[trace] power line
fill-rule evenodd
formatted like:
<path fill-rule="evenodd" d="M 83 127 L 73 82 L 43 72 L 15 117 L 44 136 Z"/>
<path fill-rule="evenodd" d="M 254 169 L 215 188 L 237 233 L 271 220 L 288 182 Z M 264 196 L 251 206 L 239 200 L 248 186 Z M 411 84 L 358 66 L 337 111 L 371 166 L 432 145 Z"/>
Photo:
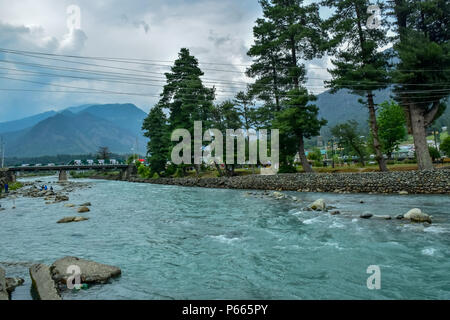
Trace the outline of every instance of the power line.
<path fill-rule="evenodd" d="M 175 60 L 162 60 L 146 59 L 128 58 L 106 57 L 90 56 L 68 55 L 41 52 L 0 48 L 0 52 L 25 55 L 40 55 L 56 57 L 62 57 L 80 59 L 98 60 L 116 62 L 155 66 L 171 67 Z M 394 70 L 409 72 L 443 72 L 450 71 L 450 69 L 396 69 Z M 249 67 L 253 64 L 236 64 L 228 63 L 206 62 L 197 62 L 200 64 L 219 65 L 241 67 Z M 226 72 L 233 72 L 244 73 L 246 72 L 234 71 L 230 70 L 208 69 L 202 69 L 204 70 L 208 70 Z M 329 70 L 333 70 L 328 67 L 311 67 L 311 66 L 306 69 Z M 287 66 L 284 68 L 298 68 L 298 66 Z M 171 63 L 171 65 L 161 64 L 155 62 Z M 349 70 L 353 70 L 353 68 L 343 68 Z M 155 63 L 144 63 L 146 62 L 153 62 Z"/>

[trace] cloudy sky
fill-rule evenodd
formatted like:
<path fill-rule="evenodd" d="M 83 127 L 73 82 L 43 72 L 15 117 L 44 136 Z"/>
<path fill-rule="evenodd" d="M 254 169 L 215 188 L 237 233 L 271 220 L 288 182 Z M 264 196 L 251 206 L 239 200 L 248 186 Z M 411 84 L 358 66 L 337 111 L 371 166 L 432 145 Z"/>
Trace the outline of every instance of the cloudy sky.
<path fill-rule="evenodd" d="M 251 61 L 245 54 L 253 42 L 252 31 L 255 20 L 262 15 L 258 0 L 152 0 L 140 1 L 106 0 L 95 1 L 87 0 L 28 0 L 14 1 L 0 0 L 0 122 L 12 120 L 50 110 L 59 110 L 72 106 L 88 103 L 132 102 L 147 112 L 158 99 L 163 84 L 163 73 L 168 70 L 167 65 L 176 58 L 180 48 L 186 47 L 198 58 L 205 73 L 204 80 L 207 86 L 217 85 L 217 100 L 232 98 L 234 90 L 245 89 L 246 78 L 242 72 Z M 326 70 L 320 69 L 328 64 L 328 58 L 311 63 L 308 75 L 311 79 L 308 83 L 318 94 L 322 80 L 326 76 Z M 141 64 L 99 60 L 92 60 L 29 54 L 23 56 L 23 51 L 90 57 L 99 57 L 140 59 Z M 74 10 L 67 10 L 72 4 L 80 7 L 80 20 Z M 2 51 L 3 49 L 20 50 L 20 54 Z M 142 78 L 150 80 L 143 86 Z M 103 81 L 92 81 L 92 76 Z M 71 71 L 66 68 L 78 69 Z"/>

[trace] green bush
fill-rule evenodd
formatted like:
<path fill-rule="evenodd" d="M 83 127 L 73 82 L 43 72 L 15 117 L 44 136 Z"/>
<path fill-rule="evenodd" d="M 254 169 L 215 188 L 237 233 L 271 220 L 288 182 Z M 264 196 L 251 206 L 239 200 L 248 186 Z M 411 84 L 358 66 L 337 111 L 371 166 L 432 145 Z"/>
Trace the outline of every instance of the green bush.
<path fill-rule="evenodd" d="M 442 142 L 440 145 L 440 149 L 446 156 L 450 157 L 450 136 L 447 136 Z"/>
<path fill-rule="evenodd" d="M 175 177 L 177 178 L 185 176 L 184 175 L 183 170 L 181 168 L 177 168 L 175 173 L 174 176 Z"/>
<path fill-rule="evenodd" d="M 14 182 L 13 184 L 9 186 L 9 189 L 13 191 L 16 190 L 17 190 L 23 187 L 23 184 L 19 182 Z"/>
<path fill-rule="evenodd" d="M 434 147 L 429 147 L 429 152 L 432 159 L 434 162 L 437 158 L 438 160 L 441 156 L 438 150 Z"/>
<path fill-rule="evenodd" d="M 321 167 L 323 166 L 323 162 L 319 160 L 315 160 L 313 164 L 314 167 Z"/>
<path fill-rule="evenodd" d="M 149 178 L 151 173 L 150 170 L 150 168 L 144 165 L 140 165 L 136 167 L 138 168 L 137 171 L 139 176 L 143 178 Z"/>
<path fill-rule="evenodd" d="M 278 171 L 278 173 L 296 173 L 297 171 L 295 167 L 290 165 L 282 164 L 284 165 L 281 165 Z"/>

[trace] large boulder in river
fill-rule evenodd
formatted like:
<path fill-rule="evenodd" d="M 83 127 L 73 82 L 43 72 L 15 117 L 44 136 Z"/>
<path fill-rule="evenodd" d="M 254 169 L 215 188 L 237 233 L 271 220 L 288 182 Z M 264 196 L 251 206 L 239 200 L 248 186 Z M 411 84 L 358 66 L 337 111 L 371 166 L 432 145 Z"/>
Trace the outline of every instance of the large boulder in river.
<path fill-rule="evenodd" d="M 319 211 L 326 211 L 326 204 L 324 200 L 322 199 L 318 199 L 311 204 L 309 206 L 312 210 Z"/>
<path fill-rule="evenodd" d="M 32 281 L 32 287 L 34 288 L 37 295 L 39 299 L 44 300 L 62 300 L 57 290 L 56 285 L 54 281 L 51 276 L 50 269 L 47 265 L 41 264 L 36 264 L 31 266 L 29 270 Z"/>
<path fill-rule="evenodd" d="M 67 272 L 68 267 L 72 265 L 79 267 L 81 272 L 80 278 L 82 283 L 106 283 L 110 278 L 115 277 L 121 275 L 121 269 L 117 267 L 98 263 L 93 261 L 83 259 L 75 257 L 68 256 L 58 260 L 54 262 L 50 268 L 52 277 L 56 282 L 61 283 L 66 283 L 67 279 L 71 274 Z"/>
<path fill-rule="evenodd" d="M 9 300 L 9 296 L 7 291 L 6 288 L 6 283 L 5 272 L 1 267 L 0 270 L 0 300 Z"/>
<path fill-rule="evenodd" d="M 418 208 L 414 208 L 410 210 L 405 214 L 403 216 L 404 219 L 407 219 L 413 222 L 427 222 L 431 224 L 432 223 L 431 218 L 432 217 L 425 213 L 424 213 Z"/>

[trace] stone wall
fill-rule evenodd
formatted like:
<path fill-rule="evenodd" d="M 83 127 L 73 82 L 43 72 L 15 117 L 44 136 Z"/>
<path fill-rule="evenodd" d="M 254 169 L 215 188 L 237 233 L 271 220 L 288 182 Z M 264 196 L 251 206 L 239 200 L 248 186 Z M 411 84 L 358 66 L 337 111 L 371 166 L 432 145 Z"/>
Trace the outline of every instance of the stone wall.
<path fill-rule="evenodd" d="M 212 188 L 249 189 L 274 190 L 286 190 L 310 192 L 338 192 L 342 193 L 346 192 L 359 193 L 397 193 L 401 191 L 416 194 L 450 194 L 450 169 L 440 169 L 432 171 L 408 171 L 386 172 L 344 173 L 326 173 L 308 174 L 304 173 L 292 174 L 282 174 L 270 176 L 254 175 L 232 177 L 206 178 L 173 178 L 143 179 L 134 177 L 127 180 L 131 182 L 141 182 L 159 184 Z"/>

